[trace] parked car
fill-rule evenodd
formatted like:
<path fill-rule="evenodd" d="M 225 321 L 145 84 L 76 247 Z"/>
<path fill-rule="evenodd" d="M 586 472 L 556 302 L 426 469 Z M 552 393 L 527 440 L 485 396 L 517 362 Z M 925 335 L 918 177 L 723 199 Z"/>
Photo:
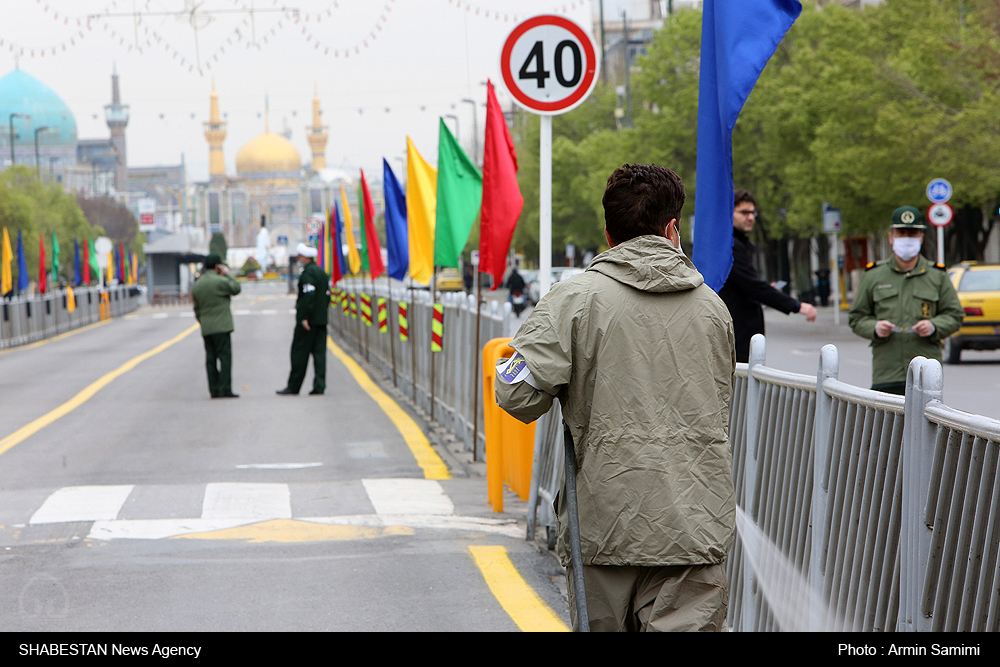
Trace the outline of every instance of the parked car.
<path fill-rule="evenodd" d="M 458 270 L 454 268 L 446 267 L 438 270 L 435 279 L 435 289 L 441 291 L 464 291 L 465 287 L 463 279 Z"/>
<path fill-rule="evenodd" d="M 583 273 L 585 269 L 574 267 L 553 267 L 551 270 L 551 281 L 550 286 L 556 283 L 578 274 Z M 528 284 L 528 294 L 532 304 L 537 304 L 540 297 L 540 291 L 536 274 L 536 279 L 530 283 L 525 279 Z"/>
<path fill-rule="evenodd" d="M 537 302 L 532 296 L 532 292 L 533 288 L 537 292 L 537 284 L 538 270 L 519 270 L 520 273 L 525 283 L 525 295 L 530 305 L 534 306 Z"/>
<path fill-rule="evenodd" d="M 945 340 L 943 353 L 944 361 L 949 364 L 959 364 L 962 349 L 987 350 L 1000 349 L 1000 265 L 979 264 L 975 262 L 964 262 L 949 268 L 949 275 L 961 301 L 965 314 L 962 325 L 957 332 Z"/>

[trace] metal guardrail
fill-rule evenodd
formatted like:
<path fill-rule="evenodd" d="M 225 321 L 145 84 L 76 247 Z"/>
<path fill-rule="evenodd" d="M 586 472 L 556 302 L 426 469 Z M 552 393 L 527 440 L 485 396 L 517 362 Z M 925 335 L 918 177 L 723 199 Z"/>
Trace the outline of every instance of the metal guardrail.
<path fill-rule="evenodd" d="M 1000 631 L 1000 422 L 943 406 L 941 365 L 919 357 L 910 364 L 905 398 L 840 383 L 837 350 L 830 344 L 822 349 L 817 377 L 793 374 L 766 367 L 764 336 L 753 337 L 749 364 L 738 364 L 729 424 L 737 502 L 778 558 L 767 558 L 752 567 L 749 551 L 760 545 L 738 534 L 727 564 L 730 588 L 729 627 L 735 631 L 816 630 L 893 631 Z M 558 460 L 555 431 L 540 420 L 529 512 L 529 540 L 533 537 L 536 510 L 558 490 L 562 481 L 547 473 Z M 551 413 L 542 418 L 558 425 L 559 417 Z M 554 511 L 543 506 L 542 521 Z"/>
<path fill-rule="evenodd" d="M 0 300 L 0 349 L 28 344 L 64 333 L 99 321 L 108 317 L 115 317 L 132 312 L 144 303 L 144 298 L 135 285 L 118 285 L 101 289 L 97 287 L 83 287 L 72 290 L 76 307 L 73 312 L 69 312 L 69 292 L 63 289 L 37 296 L 22 296 Z M 105 302 L 106 317 L 102 318 L 102 293 L 107 295 Z"/>
<path fill-rule="evenodd" d="M 372 326 L 363 325 L 359 306 L 357 319 L 345 314 L 339 304 L 331 304 L 330 329 L 394 382 L 399 389 L 461 442 L 466 451 L 472 451 L 475 444 L 478 459 L 482 460 L 485 450 L 485 438 L 481 372 L 473 374 L 484 344 L 492 339 L 507 335 L 511 305 L 494 301 L 482 306 L 479 321 L 479 350 L 476 349 L 476 297 L 460 292 L 439 292 L 439 301 L 444 311 L 442 352 L 431 353 L 431 340 L 433 304 L 428 290 L 389 287 L 385 278 L 375 281 L 374 288 L 370 279 L 351 278 L 340 281 L 336 288 L 347 293 L 372 295 Z M 397 311 L 400 301 L 408 304 L 409 341 L 400 342 Z M 377 298 L 387 298 L 388 333 L 378 333 Z M 474 421 L 478 438 L 472 436 Z"/>

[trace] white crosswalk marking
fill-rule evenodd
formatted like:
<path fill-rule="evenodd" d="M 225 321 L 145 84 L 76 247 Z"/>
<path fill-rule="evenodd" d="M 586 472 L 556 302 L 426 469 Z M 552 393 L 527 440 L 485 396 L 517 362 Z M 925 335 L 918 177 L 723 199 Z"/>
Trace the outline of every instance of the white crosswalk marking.
<path fill-rule="evenodd" d="M 55 523 L 77 521 L 114 520 L 134 487 L 133 485 L 107 485 L 105 486 L 84 486 L 64 487 L 52 493 L 30 519 L 28 524 Z"/>
<path fill-rule="evenodd" d="M 287 484 L 279 483 L 209 483 L 206 487 L 201 518 L 210 519 L 262 519 L 291 518 L 290 492 Z"/>
<path fill-rule="evenodd" d="M 207 533 L 283 519 L 331 525 L 368 526 L 406 526 L 417 528 L 483 531 L 513 536 L 520 534 L 515 519 L 455 515 L 454 505 L 438 481 L 410 478 L 360 480 L 370 505 L 360 498 L 354 505 L 359 513 L 342 512 L 353 505 L 340 499 L 331 499 L 331 509 L 338 509 L 325 516 L 318 512 L 310 485 L 297 486 L 284 483 L 206 483 L 203 496 L 198 485 L 176 485 L 176 489 L 177 503 L 171 503 L 168 493 L 142 494 L 133 485 L 64 487 L 50 494 L 30 519 L 29 524 L 39 524 L 78 521 L 94 521 L 87 538 L 105 541 L 120 539 L 158 539 Z M 154 498 L 157 506 L 189 506 L 194 493 L 202 503 L 201 517 L 180 518 L 164 510 L 164 518 L 125 519 L 118 516 L 125 514 L 153 517 L 155 509 L 147 504 Z M 310 509 L 293 516 L 291 497 L 297 493 L 301 509 L 307 505 Z M 123 512 L 122 507 L 132 495 L 128 510 Z"/>
<path fill-rule="evenodd" d="M 381 515 L 404 515 L 408 514 L 433 515 L 449 515 L 454 513 L 454 506 L 439 483 L 435 480 L 415 479 L 363 479 L 363 485 L 377 513 Z"/>

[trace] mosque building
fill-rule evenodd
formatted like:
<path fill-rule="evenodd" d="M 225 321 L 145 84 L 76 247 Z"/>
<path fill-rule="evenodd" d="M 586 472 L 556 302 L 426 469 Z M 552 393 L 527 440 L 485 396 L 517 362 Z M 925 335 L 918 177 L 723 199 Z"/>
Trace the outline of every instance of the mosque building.
<path fill-rule="evenodd" d="M 311 217 L 324 215 L 339 199 L 342 183 L 352 205 L 356 200 L 356 181 L 346 173 L 326 166 L 325 151 L 329 136 L 327 127 L 322 124 L 320 101 L 316 92 L 312 102 L 312 124 L 304 129 L 312 155 L 309 163 L 305 163 L 299 151 L 291 141 L 289 129 L 279 133 L 271 131 L 268 104 L 263 119 L 263 131 L 242 145 L 236 154 L 234 176 L 227 175 L 223 147 L 227 135 L 227 124 L 220 113 L 220 101 L 213 85 L 209 106 L 209 119 L 204 125 L 204 134 L 209 147 L 209 180 L 195 185 L 195 226 L 223 232 L 230 247 L 253 247 L 262 221 L 267 225 L 273 245 L 288 247 L 309 239 L 315 232 L 308 222 Z"/>

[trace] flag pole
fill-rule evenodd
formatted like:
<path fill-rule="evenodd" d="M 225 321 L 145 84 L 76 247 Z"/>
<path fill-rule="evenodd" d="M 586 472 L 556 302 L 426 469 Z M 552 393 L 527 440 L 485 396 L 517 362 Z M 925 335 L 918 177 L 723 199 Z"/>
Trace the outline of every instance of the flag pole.
<path fill-rule="evenodd" d="M 410 300 L 407 312 L 407 334 L 409 339 L 411 352 L 411 380 L 414 406 L 417 404 L 417 386 L 416 363 L 416 342 L 414 337 L 416 328 L 413 324 L 416 312 L 414 298 L 413 279 L 411 275 L 409 287 L 410 295 Z"/>
<path fill-rule="evenodd" d="M 430 350 L 430 418 L 433 423 L 434 420 L 435 394 L 435 357 L 432 344 Z M 433 332 L 434 312 L 437 303 L 436 294 L 436 265 L 433 270 L 430 286 L 431 287 L 432 307 L 430 320 Z"/>
<path fill-rule="evenodd" d="M 387 281 L 386 318 L 387 330 L 389 334 L 393 380 L 394 387 L 398 388 L 397 379 L 395 351 L 394 351 L 393 328 L 389 322 L 389 308 L 392 302 L 391 281 L 391 277 L 386 271 Z"/>
<path fill-rule="evenodd" d="M 480 369 L 479 365 L 480 357 L 480 328 L 481 306 L 481 290 L 482 284 L 481 277 L 478 270 L 478 265 L 475 265 L 473 272 L 476 283 L 476 328 L 474 354 L 474 389 L 473 412 L 474 419 L 473 426 L 473 461 L 478 462 L 478 432 L 479 396 L 478 392 L 480 381 Z M 484 391 L 483 402 L 486 400 L 484 387 Z"/>

